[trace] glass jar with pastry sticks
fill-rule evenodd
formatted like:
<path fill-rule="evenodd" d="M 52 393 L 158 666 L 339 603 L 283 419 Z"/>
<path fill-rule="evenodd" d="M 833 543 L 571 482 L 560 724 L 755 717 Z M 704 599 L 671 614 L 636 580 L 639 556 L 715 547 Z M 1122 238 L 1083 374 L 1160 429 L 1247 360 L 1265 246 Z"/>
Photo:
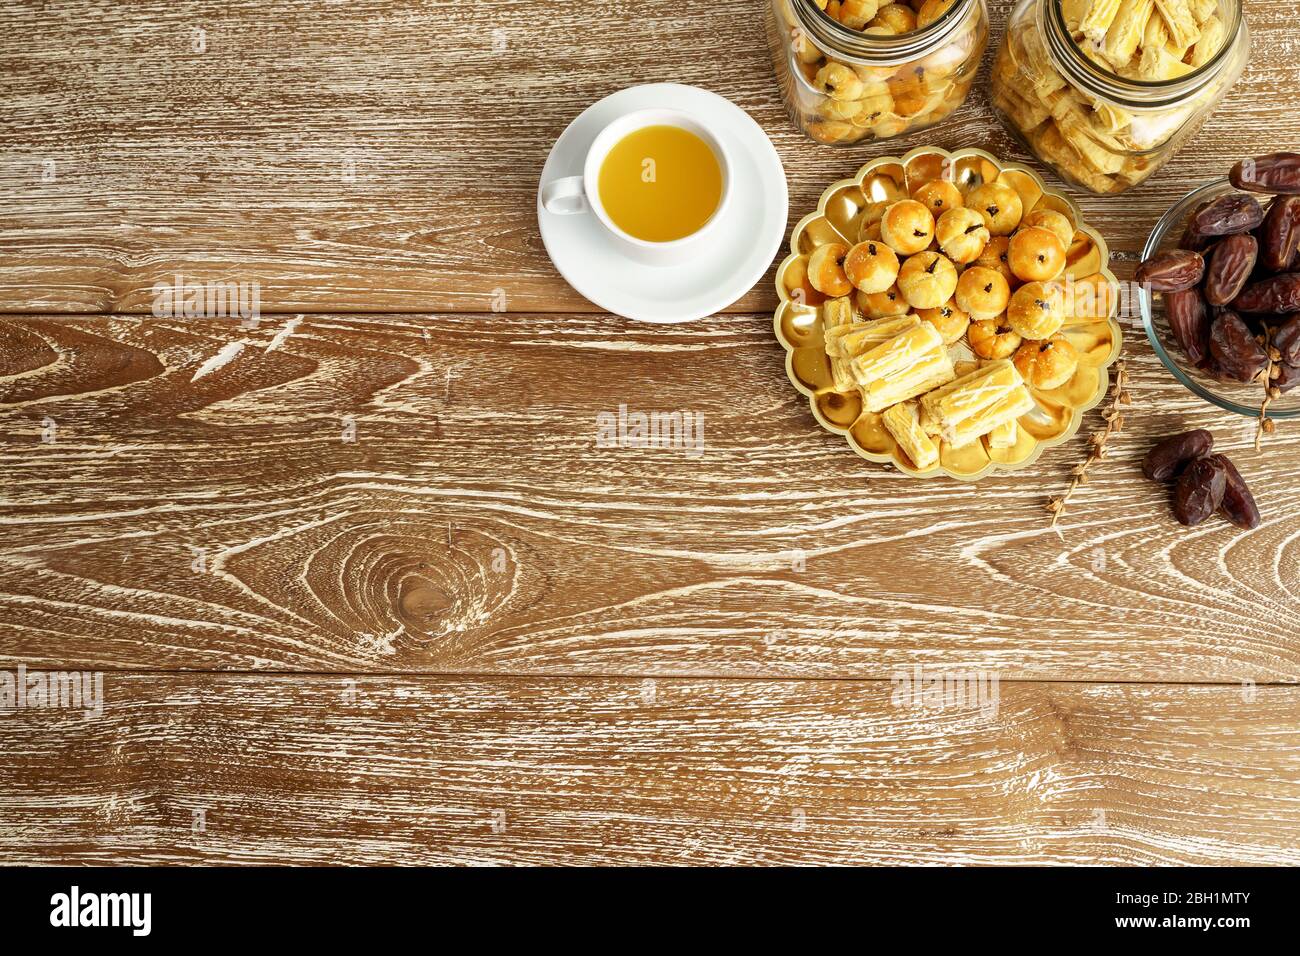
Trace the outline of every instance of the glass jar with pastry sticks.
<path fill-rule="evenodd" d="M 1006 34 L 993 62 L 990 100 L 1005 127 L 1064 179 L 1097 194 L 1120 193 L 1138 184 L 1158 170 L 1198 130 L 1242 73 L 1249 54 L 1249 35 L 1240 0 L 1019 0 L 1009 18 Z"/>
<path fill-rule="evenodd" d="M 787 109 L 796 126 L 818 143 L 843 146 L 895 137 L 931 126 L 948 117 L 966 98 L 988 41 L 988 13 L 984 0 L 770 0 L 766 20 L 776 74 Z"/>

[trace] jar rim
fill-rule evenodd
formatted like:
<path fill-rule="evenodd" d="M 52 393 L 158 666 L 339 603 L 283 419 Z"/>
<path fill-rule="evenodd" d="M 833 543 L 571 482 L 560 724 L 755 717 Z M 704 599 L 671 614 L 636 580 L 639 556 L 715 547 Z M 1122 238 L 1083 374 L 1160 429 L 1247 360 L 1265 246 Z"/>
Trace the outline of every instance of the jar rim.
<path fill-rule="evenodd" d="M 819 45 L 832 47 L 836 58 L 854 62 L 885 65 L 900 63 L 924 54 L 955 31 L 966 15 L 980 0 L 957 0 L 933 22 L 908 33 L 895 35 L 867 34 L 847 27 L 830 16 L 812 0 L 790 0 L 791 8 L 800 23 Z"/>
<path fill-rule="evenodd" d="M 1044 31 L 1049 49 L 1058 67 L 1091 94 L 1126 108 L 1137 110 L 1167 108 L 1202 90 L 1222 71 L 1236 45 L 1245 22 L 1243 6 L 1240 0 L 1232 4 L 1234 16 L 1220 49 L 1203 65 L 1182 76 L 1165 80 L 1141 80 L 1124 77 L 1091 59 L 1074 40 L 1065 21 L 1062 0 L 1045 0 L 1041 7 L 1046 9 L 1052 29 Z"/>

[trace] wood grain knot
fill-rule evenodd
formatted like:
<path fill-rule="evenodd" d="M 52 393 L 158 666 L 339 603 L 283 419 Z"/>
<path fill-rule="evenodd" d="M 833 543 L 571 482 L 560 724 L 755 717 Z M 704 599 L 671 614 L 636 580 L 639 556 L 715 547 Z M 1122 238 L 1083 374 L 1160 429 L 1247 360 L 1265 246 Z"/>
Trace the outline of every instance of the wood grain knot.
<path fill-rule="evenodd" d="M 329 635 L 334 651 L 359 664 L 426 666 L 462 655 L 467 659 L 495 628 L 508 606 L 518 611 L 521 567 L 514 540 L 500 537 L 494 523 L 466 529 L 453 528 L 445 514 L 422 514 L 405 499 L 388 510 L 347 512 L 267 537 L 218 562 L 220 571 L 320 632 Z"/>
<path fill-rule="evenodd" d="M 471 647 L 486 630 L 491 619 L 507 604 L 514 590 L 516 565 L 509 544 L 480 531 L 455 530 L 433 518 L 428 520 L 410 519 L 382 528 L 353 529 L 347 554 L 340 552 L 342 589 L 330 596 L 329 605 L 349 604 L 364 633 L 389 636 L 388 647 L 381 643 L 372 650 L 384 656 L 418 648 L 423 652 L 436 651 L 439 656 Z"/>
<path fill-rule="evenodd" d="M 399 601 L 399 612 L 404 620 L 426 624 L 438 618 L 453 606 L 453 599 L 437 587 L 423 582 L 412 584 L 404 584 Z"/>

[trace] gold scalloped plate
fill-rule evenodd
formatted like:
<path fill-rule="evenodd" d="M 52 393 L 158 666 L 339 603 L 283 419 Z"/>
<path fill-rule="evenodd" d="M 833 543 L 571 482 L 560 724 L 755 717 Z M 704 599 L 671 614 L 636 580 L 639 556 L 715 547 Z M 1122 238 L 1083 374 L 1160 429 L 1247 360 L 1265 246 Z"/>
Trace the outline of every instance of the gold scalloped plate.
<path fill-rule="evenodd" d="M 780 303 L 774 315 L 774 333 L 786 351 L 786 372 L 795 389 L 807 396 L 813 416 L 826 431 L 842 436 L 856 453 L 872 462 L 890 464 L 912 477 L 944 476 L 972 482 L 994 471 L 1016 471 L 1032 465 L 1044 450 L 1066 441 L 1078 432 L 1084 413 L 1101 402 L 1109 387 L 1109 370 L 1122 348 L 1122 333 L 1116 318 L 1118 303 L 1116 278 L 1108 268 L 1109 254 L 1105 239 L 1082 220 L 1080 210 L 1068 197 L 1047 189 L 1040 177 L 1023 165 L 1002 162 L 987 152 L 971 148 L 950 152 L 936 147 L 918 147 L 901 158 L 887 156 L 865 164 L 854 178 L 833 183 L 823 192 L 816 211 L 800 219 L 790 235 L 790 254 L 775 272 Z M 860 394 L 835 391 L 829 361 L 823 347 L 821 302 L 826 298 L 806 282 L 807 255 L 826 242 L 855 243 L 860 216 L 881 213 L 888 203 L 910 196 L 920 185 L 947 175 L 964 194 L 984 182 L 1001 181 L 1020 193 L 1025 212 L 1045 207 L 1065 214 L 1077 229 L 1062 276 L 1109 286 L 1109 314 L 1104 318 L 1069 318 L 1061 330 L 1079 352 L 1079 367 L 1070 382 L 1049 391 L 1030 389 L 1037 407 L 1019 419 L 1019 438 L 1011 448 L 989 449 L 983 439 L 955 449 L 942 442 L 938 464 L 924 471 L 916 468 L 884 428 L 879 413 L 863 412 Z M 955 363 L 972 362 L 975 358 L 963 339 L 949 349 Z"/>

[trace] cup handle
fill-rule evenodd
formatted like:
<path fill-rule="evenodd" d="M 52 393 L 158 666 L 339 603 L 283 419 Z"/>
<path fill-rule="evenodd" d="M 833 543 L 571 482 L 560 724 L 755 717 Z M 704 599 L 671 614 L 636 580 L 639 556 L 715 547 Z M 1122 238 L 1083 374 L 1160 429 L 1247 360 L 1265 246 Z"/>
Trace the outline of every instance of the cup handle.
<path fill-rule="evenodd" d="M 584 212 L 589 208 L 585 196 L 584 176 L 571 176 L 552 181 L 542 188 L 542 205 L 549 212 L 561 215 L 569 215 Z"/>

